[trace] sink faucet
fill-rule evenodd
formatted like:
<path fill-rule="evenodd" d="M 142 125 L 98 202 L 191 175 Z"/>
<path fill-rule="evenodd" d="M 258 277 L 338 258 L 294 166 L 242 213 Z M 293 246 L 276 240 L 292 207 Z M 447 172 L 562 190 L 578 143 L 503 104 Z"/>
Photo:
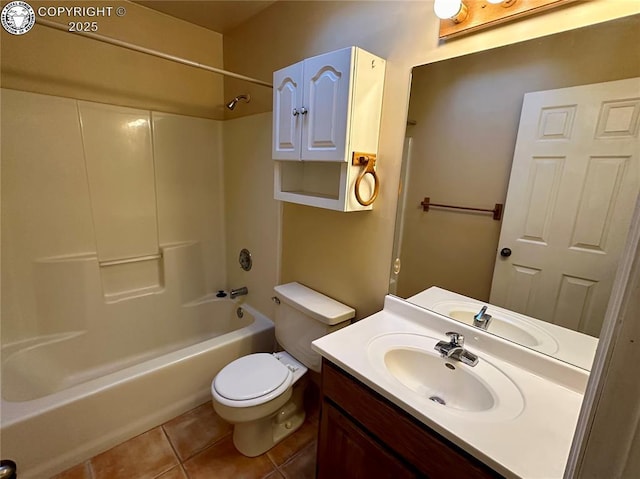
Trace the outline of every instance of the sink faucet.
<path fill-rule="evenodd" d="M 230 292 L 230 299 L 234 299 L 239 296 L 248 294 L 248 288 L 246 287 L 240 287 L 242 288 L 232 289 Z"/>
<path fill-rule="evenodd" d="M 450 341 L 440 341 L 435 345 L 434 349 L 440 353 L 443 358 L 448 358 L 455 359 L 473 367 L 478 363 L 478 356 L 468 351 L 463 348 L 464 342 L 464 336 L 455 332 L 447 332 L 446 335 L 450 337 Z"/>
<path fill-rule="evenodd" d="M 491 315 L 486 313 L 487 307 L 485 304 L 478 313 L 474 317 L 473 326 L 477 327 L 481 329 L 487 330 L 492 317 Z"/>

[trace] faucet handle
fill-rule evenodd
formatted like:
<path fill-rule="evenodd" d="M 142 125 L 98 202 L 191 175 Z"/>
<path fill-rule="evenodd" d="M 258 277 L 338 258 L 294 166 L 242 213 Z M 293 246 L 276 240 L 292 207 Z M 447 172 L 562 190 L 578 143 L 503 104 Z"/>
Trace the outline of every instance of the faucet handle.
<path fill-rule="evenodd" d="M 452 345 L 459 346 L 463 346 L 464 342 L 464 337 L 462 334 L 455 332 L 447 332 L 445 333 L 449 338 L 450 336 L 450 341 Z"/>
<path fill-rule="evenodd" d="M 486 314 L 487 307 L 485 304 L 478 313 L 474 316 L 474 320 L 482 321 L 484 318 Z"/>

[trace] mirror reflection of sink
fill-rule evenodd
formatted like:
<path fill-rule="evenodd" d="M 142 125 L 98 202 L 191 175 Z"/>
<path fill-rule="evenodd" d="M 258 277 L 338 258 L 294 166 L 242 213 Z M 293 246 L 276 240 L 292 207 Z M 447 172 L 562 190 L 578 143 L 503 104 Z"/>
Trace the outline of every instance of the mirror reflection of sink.
<path fill-rule="evenodd" d="M 524 402 L 520 391 L 504 373 L 482 357 L 474 368 L 456 360 L 443 358 L 434 349 L 438 339 L 423 335 L 403 333 L 393 333 L 379 336 L 370 341 L 368 351 L 369 359 L 379 372 L 394 380 L 398 384 L 410 391 L 413 397 L 454 414 L 472 414 L 478 419 L 509 419 L 518 415 L 524 407 Z"/>
<path fill-rule="evenodd" d="M 558 351 L 558 343 L 549 333 L 515 314 L 509 315 L 488 307 L 487 313 L 493 315 L 487 331 L 527 347 L 531 347 L 541 352 L 552 354 Z M 438 301 L 430 306 L 431 310 L 473 326 L 474 315 L 478 313 L 480 307 L 477 303 L 458 300 Z"/>
<path fill-rule="evenodd" d="M 498 335 L 517 342 L 525 346 L 537 346 L 539 343 L 535 336 L 526 331 L 521 327 L 519 327 L 500 318 L 493 316 L 487 330 L 488 330 Z M 447 314 L 452 318 L 463 322 L 470 325 L 473 325 L 475 313 L 473 311 L 459 310 L 452 310 Z"/>

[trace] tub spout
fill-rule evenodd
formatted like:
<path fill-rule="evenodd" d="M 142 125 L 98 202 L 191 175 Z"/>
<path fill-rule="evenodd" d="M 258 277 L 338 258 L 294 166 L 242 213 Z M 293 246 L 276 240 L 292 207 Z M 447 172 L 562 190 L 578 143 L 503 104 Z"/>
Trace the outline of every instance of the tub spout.
<path fill-rule="evenodd" d="M 230 299 L 234 299 L 239 296 L 248 294 L 248 288 L 246 287 L 240 287 L 242 288 L 232 289 L 230 292 Z"/>

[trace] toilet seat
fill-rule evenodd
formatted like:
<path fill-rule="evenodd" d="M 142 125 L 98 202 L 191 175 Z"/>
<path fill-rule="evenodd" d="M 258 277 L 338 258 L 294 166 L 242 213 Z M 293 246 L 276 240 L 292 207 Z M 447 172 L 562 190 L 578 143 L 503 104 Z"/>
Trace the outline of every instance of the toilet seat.
<path fill-rule="evenodd" d="M 293 374 L 291 370 L 272 355 L 267 353 L 254 353 L 235 360 L 223 368 L 215 378 L 212 384 L 212 395 L 222 404 L 233 407 L 247 407 L 262 404 L 280 395 L 290 387 L 293 381 Z"/>

